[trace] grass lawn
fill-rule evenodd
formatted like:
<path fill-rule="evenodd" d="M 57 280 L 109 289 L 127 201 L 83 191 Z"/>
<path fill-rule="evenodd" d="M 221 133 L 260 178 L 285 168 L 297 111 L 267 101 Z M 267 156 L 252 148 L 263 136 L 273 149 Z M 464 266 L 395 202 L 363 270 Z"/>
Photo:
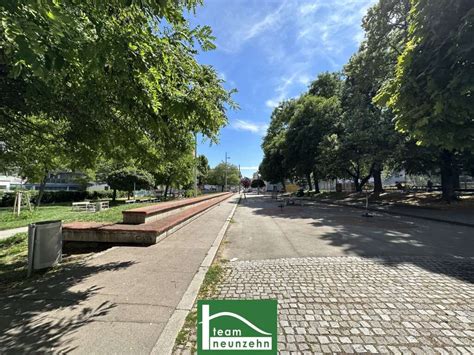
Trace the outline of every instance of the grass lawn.
<path fill-rule="evenodd" d="M 26 275 L 27 269 L 27 233 L 20 233 L 8 238 L 0 241 L 0 288 L 5 285 L 15 280 L 23 279 Z"/>
<path fill-rule="evenodd" d="M 30 212 L 26 210 L 22 211 L 19 217 L 13 215 L 12 208 L 0 208 L 0 230 L 4 230 L 26 226 L 31 223 L 40 221 L 51 220 L 63 220 L 63 222 L 80 221 L 114 222 L 122 221 L 122 211 L 133 208 L 151 205 L 157 203 L 139 203 L 137 204 L 125 204 L 116 206 L 96 213 L 90 212 L 80 212 L 71 210 L 71 204 L 63 205 L 42 206 L 36 211 Z"/>
<path fill-rule="evenodd" d="M 139 203 L 135 204 L 125 204 L 116 206 L 96 213 L 71 211 L 71 204 L 63 205 L 44 206 L 33 212 L 23 211 L 19 217 L 13 216 L 12 212 L 12 208 L 4 208 L 0 209 L 0 230 L 2 230 L 26 226 L 30 223 L 46 220 L 63 220 L 63 222 L 80 221 L 117 222 L 122 221 L 122 211 L 133 208 L 155 204 L 157 203 Z M 27 233 L 19 233 L 6 239 L 0 240 L 0 289 L 7 287 L 12 287 L 13 283 L 29 282 L 25 279 L 27 272 L 27 256 L 28 252 L 27 239 Z M 64 262 L 73 261 L 78 257 L 68 257 Z M 31 278 L 41 277 L 42 273 L 37 273 Z M 47 273 L 53 272 L 61 266 L 57 267 L 47 271 Z"/>

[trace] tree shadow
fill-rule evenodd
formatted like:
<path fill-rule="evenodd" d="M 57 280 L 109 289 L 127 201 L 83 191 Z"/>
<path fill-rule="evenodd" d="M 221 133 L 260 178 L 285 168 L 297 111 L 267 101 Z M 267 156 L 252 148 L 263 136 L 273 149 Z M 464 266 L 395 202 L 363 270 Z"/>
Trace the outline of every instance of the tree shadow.
<path fill-rule="evenodd" d="M 371 258 L 388 266 L 396 266 L 402 264 L 412 264 L 434 273 L 441 274 L 474 284 L 474 229 L 472 228 L 379 213 L 372 213 L 372 217 L 363 217 L 363 211 L 347 207 L 319 204 L 315 204 L 299 206 L 286 206 L 280 201 L 266 199 L 249 199 L 241 207 L 251 208 L 253 214 L 272 217 L 277 219 L 291 220 L 284 223 L 289 238 L 313 238 L 315 247 L 320 243 L 332 246 L 344 255 Z"/>
<path fill-rule="evenodd" d="M 88 264 L 85 260 L 70 265 L 64 266 L 58 271 L 44 277 L 24 284 L 8 291 L 3 291 L 0 297 L 0 353 L 5 354 L 59 352 L 66 353 L 75 349 L 70 340 L 65 340 L 63 336 L 74 334 L 78 329 L 104 315 L 117 306 L 114 302 L 106 301 L 94 306 L 89 306 L 85 303 L 102 288 L 95 285 L 81 291 L 71 291 L 70 288 L 91 276 L 106 271 L 114 271 L 129 267 L 135 263 L 131 262 L 115 262 L 96 266 Z"/>

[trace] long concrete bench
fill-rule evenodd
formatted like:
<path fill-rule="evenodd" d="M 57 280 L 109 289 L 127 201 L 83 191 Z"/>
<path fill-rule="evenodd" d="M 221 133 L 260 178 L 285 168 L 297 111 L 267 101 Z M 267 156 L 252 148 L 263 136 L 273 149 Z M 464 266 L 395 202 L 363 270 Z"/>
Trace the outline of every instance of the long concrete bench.
<path fill-rule="evenodd" d="M 137 208 L 123 211 L 123 222 L 127 224 L 138 224 L 147 223 L 161 219 L 171 214 L 176 213 L 177 210 L 181 210 L 198 203 L 225 195 L 228 193 L 219 193 L 217 194 L 213 194 L 205 195 L 193 198 L 189 198 L 181 200 L 165 202 L 150 206 Z"/>
<path fill-rule="evenodd" d="M 123 224 L 119 223 L 115 224 L 108 223 L 88 222 L 74 222 L 63 225 L 63 241 L 88 242 L 131 243 L 142 244 L 154 244 L 167 236 L 182 224 L 213 206 L 229 198 L 233 194 L 227 193 L 217 195 L 210 199 L 205 199 L 199 203 L 195 203 L 190 207 L 152 222 L 144 223 L 138 225 L 134 224 Z"/>

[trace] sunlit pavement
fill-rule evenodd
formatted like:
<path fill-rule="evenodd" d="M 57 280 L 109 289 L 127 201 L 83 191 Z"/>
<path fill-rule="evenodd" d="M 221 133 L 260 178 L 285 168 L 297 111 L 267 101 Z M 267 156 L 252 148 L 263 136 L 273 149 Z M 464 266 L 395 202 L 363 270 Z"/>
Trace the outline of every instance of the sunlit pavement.
<path fill-rule="evenodd" d="M 371 218 L 361 217 L 361 211 L 343 207 L 320 206 L 280 207 L 280 203 L 267 198 L 249 197 L 238 208 L 223 248 L 223 256 L 231 262 L 225 263 L 225 274 L 216 297 L 230 299 L 260 299 L 275 298 L 279 300 L 279 331 L 278 346 L 281 353 L 420 353 L 474 353 L 474 304 L 474 289 L 473 228 L 385 215 L 376 215 Z"/>

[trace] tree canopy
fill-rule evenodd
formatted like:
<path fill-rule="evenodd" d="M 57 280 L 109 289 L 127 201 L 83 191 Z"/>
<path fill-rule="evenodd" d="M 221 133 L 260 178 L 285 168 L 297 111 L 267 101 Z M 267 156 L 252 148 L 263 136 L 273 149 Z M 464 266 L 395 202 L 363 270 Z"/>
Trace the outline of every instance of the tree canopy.
<path fill-rule="evenodd" d="M 312 188 L 311 180 L 314 180 L 316 192 L 320 178 L 350 178 L 359 192 L 370 178 L 374 178 L 374 192 L 382 192 L 382 170 L 403 169 L 408 172 L 440 174 L 444 199 L 449 200 L 455 197 L 454 192 L 461 171 L 470 172 L 474 146 L 473 102 L 472 98 L 474 55 L 472 40 L 474 36 L 474 2 L 467 0 L 453 1 L 403 0 L 379 0 L 367 13 L 362 22 L 364 38 L 358 50 L 344 67 L 342 73 L 322 73 L 299 98 L 281 102 L 273 111 L 270 125 L 262 144 L 264 155 L 260 168 L 263 178 L 271 182 L 304 181 Z"/>
<path fill-rule="evenodd" d="M 195 163 L 190 154 L 194 134 L 199 133 L 216 142 L 219 130 L 227 123 L 226 110 L 236 107 L 231 98 L 232 91 L 223 89 L 223 82 L 212 67 L 199 64 L 196 59 L 197 52 L 215 49 L 211 29 L 207 26 L 191 27 L 184 15 L 185 11 L 194 11 L 201 0 L 126 1 L 116 0 L 104 2 L 76 1 L 9 1 L 0 3 L 0 108 L 0 140 L 3 144 L 0 159 L 24 172 L 27 164 L 22 158 L 30 154 L 25 145 L 19 146 L 19 141 L 25 141 L 32 147 L 48 146 L 42 159 L 46 161 L 51 152 L 72 169 L 95 169 L 103 160 L 130 161 L 134 167 L 159 176 L 173 176 L 174 183 L 181 184 L 188 180 Z M 38 180 L 38 173 L 27 173 L 30 181 Z M 178 167 L 184 169 L 179 176 L 170 171 Z M 48 169 L 55 169 L 57 165 L 48 164 Z"/>

